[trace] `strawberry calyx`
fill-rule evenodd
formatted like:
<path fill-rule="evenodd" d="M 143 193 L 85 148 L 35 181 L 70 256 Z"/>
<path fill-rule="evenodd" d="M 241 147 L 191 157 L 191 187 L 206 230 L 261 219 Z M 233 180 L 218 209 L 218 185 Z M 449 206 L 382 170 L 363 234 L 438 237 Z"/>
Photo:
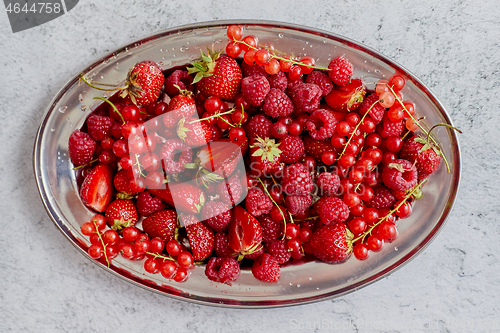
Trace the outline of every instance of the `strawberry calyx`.
<path fill-rule="evenodd" d="M 113 221 L 113 225 L 110 226 L 111 229 L 119 232 L 120 231 L 127 227 L 132 226 L 136 223 L 133 223 L 133 219 L 126 220 L 122 219 L 114 219 Z"/>
<path fill-rule="evenodd" d="M 275 143 L 274 139 L 267 138 L 263 139 L 260 137 L 256 137 L 256 143 L 249 147 L 255 148 L 259 148 L 251 155 L 255 157 L 261 157 L 262 161 L 268 160 L 266 161 L 272 162 L 279 157 L 282 152 L 278 147 L 281 143 Z"/>
<path fill-rule="evenodd" d="M 191 131 L 186 127 L 184 126 L 185 122 L 185 118 L 183 118 L 178 122 L 177 129 L 177 134 L 180 139 L 184 142 L 188 134 L 187 133 Z"/>
<path fill-rule="evenodd" d="M 351 108 L 354 104 L 363 102 L 366 91 L 363 87 L 364 86 L 361 86 L 357 88 L 357 90 L 349 100 L 347 104 L 347 109 L 349 112 Z"/>
<path fill-rule="evenodd" d="M 211 76 L 214 70 L 216 65 L 216 61 L 219 57 L 222 51 L 214 51 L 207 48 L 208 54 L 206 54 L 200 49 L 201 54 L 201 58 L 191 63 L 192 67 L 187 67 L 188 74 L 195 74 L 192 84 L 199 82 L 202 78 Z"/>
<path fill-rule="evenodd" d="M 120 96 L 125 99 L 128 95 L 129 96 L 131 100 L 135 105 L 137 104 L 136 99 L 140 97 L 143 91 L 144 91 L 140 84 L 137 80 L 138 76 L 138 72 L 134 72 L 135 66 L 128 71 L 127 78 L 125 85 L 121 90 Z"/>

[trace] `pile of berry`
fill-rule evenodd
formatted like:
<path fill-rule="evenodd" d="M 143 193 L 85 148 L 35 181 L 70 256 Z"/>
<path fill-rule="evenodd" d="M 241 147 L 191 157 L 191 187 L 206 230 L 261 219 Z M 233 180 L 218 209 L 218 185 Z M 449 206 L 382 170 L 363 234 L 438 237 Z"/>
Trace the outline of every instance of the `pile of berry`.
<path fill-rule="evenodd" d="M 81 232 L 90 238 L 89 255 L 108 265 L 118 255 L 131 260 L 144 260 L 144 270 L 180 282 L 186 280 L 195 264 L 204 262 L 206 276 L 213 281 L 229 284 L 238 278 L 241 266 L 247 265 L 258 280 L 276 283 L 280 276 L 280 267 L 293 260 L 318 259 L 328 263 L 344 262 L 352 253 L 358 260 L 366 259 L 371 251 L 376 252 L 397 236 L 396 221 L 411 215 L 413 201 L 419 197 L 424 179 L 438 168 L 442 155 L 438 145 L 416 115 L 415 104 L 403 98 L 404 77 L 396 74 L 387 80 L 367 84 L 360 78 L 353 78 L 353 65 L 343 55 L 332 59 L 326 69 L 316 66 L 313 57 L 295 58 L 277 55 L 272 49 L 260 46 L 256 36 L 244 36 L 240 26 L 230 26 L 227 31 L 229 41 L 224 52 L 201 52 L 201 58 L 187 67 L 162 71 L 157 64 L 147 61 L 134 65 L 122 86 L 113 88 L 82 77 L 86 84 L 101 90 L 116 90 L 120 93 L 104 101 L 69 139 L 69 156 L 81 176 L 80 193 L 82 202 L 97 213 L 81 226 Z M 423 137 L 414 133 L 418 128 Z"/>

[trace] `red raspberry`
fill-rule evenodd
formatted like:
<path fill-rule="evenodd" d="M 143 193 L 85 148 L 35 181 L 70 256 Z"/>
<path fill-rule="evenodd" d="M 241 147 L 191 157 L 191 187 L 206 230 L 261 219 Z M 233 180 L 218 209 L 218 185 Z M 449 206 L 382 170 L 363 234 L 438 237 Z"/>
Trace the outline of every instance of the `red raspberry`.
<path fill-rule="evenodd" d="M 214 245 L 215 252 L 218 257 L 232 257 L 236 256 L 236 253 L 229 247 L 228 242 L 228 236 L 225 232 L 221 231 L 215 234 Z"/>
<path fill-rule="evenodd" d="M 224 181 L 218 184 L 217 188 L 217 192 L 223 202 L 233 207 L 237 202 L 238 203 L 243 191 L 243 189 L 240 180 L 237 176 L 232 176 L 228 181 Z"/>
<path fill-rule="evenodd" d="M 315 110 L 319 107 L 320 100 L 322 96 L 322 91 L 320 87 L 314 84 L 306 83 L 298 85 L 293 89 L 291 96 L 295 106 L 299 114 L 305 112 L 309 113 Z"/>
<path fill-rule="evenodd" d="M 249 140 L 259 137 L 265 139 L 263 138 L 271 137 L 271 128 L 273 124 L 269 119 L 262 114 L 257 114 L 250 119 L 245 126 L 245 131 Z"/>
<path fill-rule="evenodd" d="M 211 257 L 208 262 L 205 269 L 205 274 L 210 280 L 231 285 L 231 281 L 232 282 L 236 281 L 240 274 L 240 269 L 238 261 L 233 258 L 229 257 Z"/>
<path fill-rule="evenodd" d="M 313 183 L 312 178 L 309 172 L 305 166 L 301 163 L 297 163 L 288 166 L 285 170 L 281 182 L 282 190 L 284 194 L 289 195 L 309 195 L 313 189 Z"/>
<path fill-rule="evenodd" d="M 275 240 L 265 245 L 265 252 L 270 254 L 274 256 L 278 262 L 279 264 L 283 264 L 290 260 L 291 256 L 291 252 L 289 250 L 288 252 L 287 241 L 286 239 L 282 239 L 278 240 Z"/>
<path fill-rule="evenodd" d="M 269 214 L 274 205 L 269 197 L 264 191 L 256 187 L 252 187 L 254 188 L 249 189 L 245 200 L 246 210 L 252 215 L 256 217 L 260 216 L 264 214 Z"/>
<path fill-rule="evenodd" d="M 256 76 L 262 76 L 267 77 L 269 76 L 265 70 L 264 66 L 257 65 L 257 64 L 250 65 L 244 62 L 241 64 L 241 68 L 243 76 L 243 77 Z"/>
<path fill-rule="evenodd" d="M 252 272 L 253 276 L 259 280 L 266 282 L 278 282 L 280 275 L 280 269 L 279 264 L 275 257 L 267 253 L 264 253 L 254 262 L 252 268 Z"/>
<path fill-rule="evenodd" d="M 268 80 L 271 88 L 275 88 L 284 91 L 287 89 L 288 85 L 288 81 L 287 77 L 285 73 L 281 71 L 280 71 L 274 75 L 271 75 L 267 77 Z"/>
<path fill-rule="evenodd" d="M 265 99 L 264 103 L 262 107 L 262 111 L 267 115 L 274 118 L 284 116 L 288 116 L 293 113 L 294 107 L 292 100 L 282 91 L 275 88 L 271 88 Z"/>
<path fill-rule="evenodd" d="M 270 85 L 267 79 L 263 76 L 257 76 L 253 76 L 245 77 L 241 83 L 241 91 L 243 95 L 252 105 L 256 107 L 260 107 L 264 102 L 265 98 L 270 90 Z"/>
<path fill-rule="evenodd" d="M 290 214 L 295 215 L 303 212 L 307 209 L 312 205 L 312 197 L 309 193 L 308 195 L 288 195 L 285 200 L 286 207 Z"/>
<path fill-rule="evenodd" d="M 176 174 L 181 172 L 185 170 L 184 165 L 188 163 L 191 163 L 193 154 L 191 147 L 185 144 L 179 139 L 168 139 L 164 144 L 161 150 L 161 158 L 163 167 L 166 173 L 171 174 Z M 180 155 L 179 159 L 175 162 L 174 158 L 180 151 Z"/>
<path fill-rule="evenodd" d="M 332 59 L 328 67 L 330 70 L 328 74 L 330 79 L 338 86 L 345 86 L 351 80 L 353 73 L 353 65 L 347 59 L 342 56 Z"/>
<path fill-rule="evenodd" d="M 333 86 L 332 82 L 328 76 L 328 75 L 320 71 L 316 70 L 312 71 L 307 77 L 305 81 L 305 83 L 309 83 L 314 84 L 320 87 L 322 92 L 322 96 L 325 96 L 329 94 L 333 88 Z"/>
<path fill-rule="evenodd" d="M 346 227 L 344 223 L 337 223 L 333 225 L 322 226 L 315 231 L 310 241 L 312 252 L 316 257 L 326 262 L 331 263 L 341 262 L 348 258 L 352 251 L 352 246 L 351 242 L 353 235 Z"/>
<path fill-rule="evenodd" d="M 110 136 L 110 130 L 115 122 L 112 118 L 105 116 L 91 115 L 87 120 L 87 127 L 89 135 L 96 141 L 100 141 L 104 138 Z"/>
<path fill-rule="evenodd" d="M 317 183 L 320 192 L 317 194 L 320 196 L 334 196 L 338 194 L 338 190 L 340 186 L 340 177 L 336 173 L 322 172 L 317 178 Z"/>
<path fill-rule="evenodd" d="M 279 140 L 280 144 L 279 148 L 282 152 L 281 156 L 282 162 L 288 164 L 297 162 L 304 156 L 305 150 L 304 143 L 301 138 L 297 136 L 287 135 L 283 139 Z"/>
<path fill-rule="evenodd" d="M 284 224 L 282 220 L 277 221 L 273 220 L 269 214 L 260 216 L 258 220 L 261 226 L 263 237 L 263 242 L 270 242 L 277 239 L 283 235 Z"/>
<path fill-rule="evenodd" d="M 151 215 L 161 210 L 165 209 L 166 206 L 160 198 L 152 196 L 148 191 L 142 191 L 137 197 L 136 203 L 137 209 L 140 214 L 141 215 L 146 217 Z"/>
<path fill-rule="evenodd" d="M 378 101 L 378 96 L 374 93 L 367 95 L 357 110 L 357 113 L 362 116 L 366 114 L 370 109 L 369 116 L 376 122 L 374 123 L 379 123 L 383 118 L 386 110 L 382 107 Z"/>
<path fill-rule="evenodd" d="M 379 209 L 382 208 L 387 208 L 392 207 L 392 206 L 396 201 L 396 199 L 392 193 L 385 186 L 381 185 L 375 187 L 373 187 L 374 193 L 374 194 L 371 200 L 365 202 L 366 207 L 370 207 Z"/>
<path fill-rule="evenodd" d="M 385 113 L 382 122 L 377 125 L 377 132 L 384 138 L 386 138 L 392 136 L 402 136 L 402 135 L 405 130 L 405 122 L 406 121 L 402 120 L 398 122 L 392 122 L 388 117 L 387 113 Z"/>
<path fill-rule="evenodd" d="M 338 122 L 332 113 L 326 110 L 322 109 L 318 109 L 313 111 L 306 123 L 307 128 L 309 131 L 309 135 L 314 139 L 319 140 L 323 140 L 331 137 L 335 132 Z"/>
<path fill-rule="evenodd" d="M 201 210 L 201 219 L 205 221 L 205 223 L 215 231 L 219 231 L 224 230 L 231 220 L 231 211 L 229 206 L 221 201 L 216 200 L 212 201 L 208 201 Z"/>
<path fill-rule="evenodd" d="M 166 78 L 165 83 L 165 92 L 171 97 L 178 95 L 180 92 L 180 90 L 186 90 L 193 91 L 193 84 L 192 86 L 193 77 L 185 70 L 175 70 Z"/>
<path fill-rule="evenodd" d="M 72 163 L 76 166 L 83 165 L 89 163 L 92 159 L 95 150 L 97 145 L 96 141 L 87 133 L 81 131 L 77 129 L 70 135 L 68 143 L 68 150 L 70 159 Z"/>
<path fill-rule="evenodd" d="M 257 250 L 251 253 L 245 255 L 244 258 L 247 259 L 254 260 L 258 259 L 261 255 L 265 253 L 264 248 L 263 246 L 260 246 Z"/>
<path fill-rule="evenodd" d="M 404 191 L 408 190 L 412 188 L 417 184 L 418 180 L 418 173 L 416 167 L 410 162 L 406 160 L 402 159 L 397 159 L 386 166 L 382 171 L 382 180 L 384 184 L 390 189 L 398 191 Z"/>
<path fill-rule="evenodd" d="M 331 139 L 319 140 L 312 139 L 309 135 L 305 135 L 303 138 L 305 149 L 305 153 L 309 156 L 314 157 L 317 161 L 322 162 L 322 157 L 325 152 L 335 151 L 335 149 L 331 143 Z"/>
<path fill-rule="evenodd" d="M 427 177 L 431 174 L 436 171 L 439 166 L 441 159 L 439 155 L 435 152 L 433 148 L 429 146 L 424 150 L 422 149 L 426 143 L 425 139 L 414 136 L 405 141 L 399 155 L 400 158 L 405 159 L 415 164 L 418 172 L 418 178 L 423 179 Z"/>
<path fill-rule="evenodd" d="M 333 197 L 323 196 L 317 201 L 314 206 L 320 218 L 321 223 L 327 225 L 333 224 L 338 222 L 342 222 L 346 221 L 349 216 L 350 211 L 348 207 L 342 200 L 337 197 Z"/>

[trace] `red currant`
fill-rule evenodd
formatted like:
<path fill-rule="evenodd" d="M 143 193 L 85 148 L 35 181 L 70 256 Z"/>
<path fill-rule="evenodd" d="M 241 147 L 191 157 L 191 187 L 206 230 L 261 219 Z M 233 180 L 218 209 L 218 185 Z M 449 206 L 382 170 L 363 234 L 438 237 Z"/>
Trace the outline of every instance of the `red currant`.
<path fill-rule="evenodd" d="M 402 76 L 398 75 L 393 75 L 389 80 L 388 85 L 396 92 L 402 90 L 405 84 L 405 80 Z"/>
<path fill-rule="evenodd" d="M 154 238 L 150 240 L 149 250 L 154 253 L 161 253 L 163 250 L 165 246 L 165 242 L 162 239 L 158 238 Z"/>
<path fill-rule="evenodd" d="M 238 41 L 242 38 L 243 34 L 243 31 L 241 27 L 237 25 L 230 25 L 227 30 L 227 37 L 232 41 Z"/>
<path fill-rule="evenodd" d="M 383 245 L 383 241 L 380 237 L 380 236 L 375 234 L 369 236 L 366 241 L 366 246 L 367 244 L 368 249 L 374 252 L 377 252 L 381 250 Z"/>
<path fill-rule="evenodd" d="M 148 273 L 155 274 L 159 272 L 160 270 L 160 263 L 158 259 L 154 258 L 149 258 L 145 260 L 144 264 L 144 268 Z"/>
<path fill-rule="evenodd" d="M 160 267 L 160 274 L 164 277 L 168 279 L 172 278 L 176 272 L 178 268 L 177 264 L 175 262 L 168 260 L 167 260 L 163 262 Z"/>
<path fill-rule="evenodd" d="M 182 251 L 177 257 L 177 262 L 180 267 L 182 267 L 186 268 L 191 266 L 194 264 L 194 260 L 193 256 L 190 252 L 186 251 Z"/>
<path fill-rule="evenodd" d="M 354 246 L 353 251 L 354 256 L 359 260 L 364 260 L 368 258 L 369 252 L 368 248 L 365 244 L 361 243 L 359 243 Z"/>

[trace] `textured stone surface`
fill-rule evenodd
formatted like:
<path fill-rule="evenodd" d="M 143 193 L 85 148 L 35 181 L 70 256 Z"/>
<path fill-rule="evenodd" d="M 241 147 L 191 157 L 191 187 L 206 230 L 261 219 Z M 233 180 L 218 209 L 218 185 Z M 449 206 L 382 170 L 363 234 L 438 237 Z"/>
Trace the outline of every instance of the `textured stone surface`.
<path fill-rule="evenodd" d="M 101 332 L 120 327 L 137 332 L 164 329 L 180 332 L 255 332 L 257 327 L 274 332 L 303 331 L 415 332 L 487 332 L 500 330 L 498 299 L 500 292 L 499 192 L 500 166 L 498 133 L 500 80 L 500 3 L 495 0 L 462 1 L 456 0 L 395 1 L 388 3 L 369 1 L 336 1 L 324 7 L 325 1 L 269 1 L 257 0 L 244 2 L 220 1 L 107 1 L 83 0 L 69 13 L 39 27 L 13 34 L 4 10 L 0 9 L 0 66 L 3 82 L 0 97 L 0 168 L 2 228 L 0 235 L 0 331 L 42 331 Z M 247 310 L 225 309 L 196 305 L 170 299 L 133 286 L 104 271 L 83 257 L 54 226 L 46 214 L 37 192 L 32 170 L 32 145 L 43 111 L 60 87 L 87 63 L 127 42 L 169 27 L 195 22 L 238 18 L 278 20 L 315 27 L 343 35 L 365 44 L 396 60 L 425 82 L 447 108 L 456 126 L 463 130 L 460 140 L 463 160 L 463 177 L 458 199 L 445 228 L 425 251 L 405 267 L 376 283 L 344 297 L 308 305 L 270 310 Z"/>

